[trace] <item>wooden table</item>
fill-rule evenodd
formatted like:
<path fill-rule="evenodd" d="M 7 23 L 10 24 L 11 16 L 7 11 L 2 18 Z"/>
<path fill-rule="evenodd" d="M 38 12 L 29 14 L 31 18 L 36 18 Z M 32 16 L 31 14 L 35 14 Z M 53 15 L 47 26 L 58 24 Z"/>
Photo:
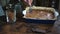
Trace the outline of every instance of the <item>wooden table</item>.
<path fill-rule="evenodd" d="M 21 21 L 17 21 L 16 24 L 10 25 L 12 24 L 8 24 L 4 25 L 3 29 L 2 34 L 35 34 L 39 33 L 39 34 L 41 33 L 39 32 L 32 31 L 32 28 L 36 28 L 40 30 L 47 31 L 42 33 L 40 34 L 43 34 L 43 33 L 46 34 L 52 33 L 52 29 L 53 25 L 49 24 L 50 25 L 42 24 L 36 24 L 30 23 L 26 23 L 22 21 L 21 23 Z"/>

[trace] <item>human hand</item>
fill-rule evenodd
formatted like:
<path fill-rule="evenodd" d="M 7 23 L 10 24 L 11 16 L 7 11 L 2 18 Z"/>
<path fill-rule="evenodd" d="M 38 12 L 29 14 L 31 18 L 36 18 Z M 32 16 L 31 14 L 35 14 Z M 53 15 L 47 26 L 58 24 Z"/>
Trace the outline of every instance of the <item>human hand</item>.
<path fill-rule="evenodd" d="M 33 1 L 34 0 L 23 0 L 31 6 Z"/>

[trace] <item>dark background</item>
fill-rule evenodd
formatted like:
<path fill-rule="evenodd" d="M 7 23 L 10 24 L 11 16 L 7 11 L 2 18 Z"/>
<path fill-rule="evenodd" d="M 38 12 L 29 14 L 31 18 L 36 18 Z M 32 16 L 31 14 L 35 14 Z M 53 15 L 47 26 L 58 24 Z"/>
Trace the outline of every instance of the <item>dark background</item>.
<path fill-rule="evenodd" d="M 52 7 L 53 4 L 55 9 L 57 9 L 59 8 L 59 0 L 38 0 L 34 0 L 33 4 L 36 6 L 41 6 Z M 5 6 L 7 2 L 8 4 L 9 2 L 9 0 L 0 0 L 2 5 Z M 54 1 L 55 3 L 54 4 L 52 2 Z M 14 0 L 10 0 L 12 1 Z"/>
<path fill-rule="evenodd" d="M 52 7 L 53 4 L 54 6 L 54 8 L 57 9 L 59 8 L 59 0 L 34 0 L 34 5 L 37 6 L 43 6 L 48 7 Z M 51 3 L 54 1 L 56 3 Z"/>

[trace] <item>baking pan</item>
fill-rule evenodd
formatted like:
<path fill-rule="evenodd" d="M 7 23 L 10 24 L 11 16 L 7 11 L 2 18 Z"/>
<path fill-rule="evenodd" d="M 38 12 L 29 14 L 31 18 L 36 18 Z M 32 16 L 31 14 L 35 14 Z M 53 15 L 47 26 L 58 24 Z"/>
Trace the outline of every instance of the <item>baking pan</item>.
<path fill-rule="evenodd" d="M 27 8 L 25 8 L 27 9 L 23 11 L 23 16 L 24 14 L 23 18 L 25 22 L 30 23 L 42 24 L 54 24 L 55 20 L 56 21 L 59 14 L 54 8 L 42 7 L 31 7 L 34 9 L 46 9 L 53 10 L 55 17 L 54 19 L 46 20 L 38 19 L 32 18 L 28 18 L 25 16 L 27 11 L 28 9 L 29 11 L 29 7 Z"/>

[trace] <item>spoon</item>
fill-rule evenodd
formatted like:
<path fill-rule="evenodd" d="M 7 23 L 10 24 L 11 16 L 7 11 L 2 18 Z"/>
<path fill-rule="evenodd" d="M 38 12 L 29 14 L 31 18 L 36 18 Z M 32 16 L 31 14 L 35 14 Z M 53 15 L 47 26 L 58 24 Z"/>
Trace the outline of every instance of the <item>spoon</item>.
<path fill-rule="evenodd" d="M 29 3 L 30 8 L 29 9 L 29 13 L 33 12 L 32 11 L 32 1 L 34 0 L 27 0 L 28 5 Z"/>

